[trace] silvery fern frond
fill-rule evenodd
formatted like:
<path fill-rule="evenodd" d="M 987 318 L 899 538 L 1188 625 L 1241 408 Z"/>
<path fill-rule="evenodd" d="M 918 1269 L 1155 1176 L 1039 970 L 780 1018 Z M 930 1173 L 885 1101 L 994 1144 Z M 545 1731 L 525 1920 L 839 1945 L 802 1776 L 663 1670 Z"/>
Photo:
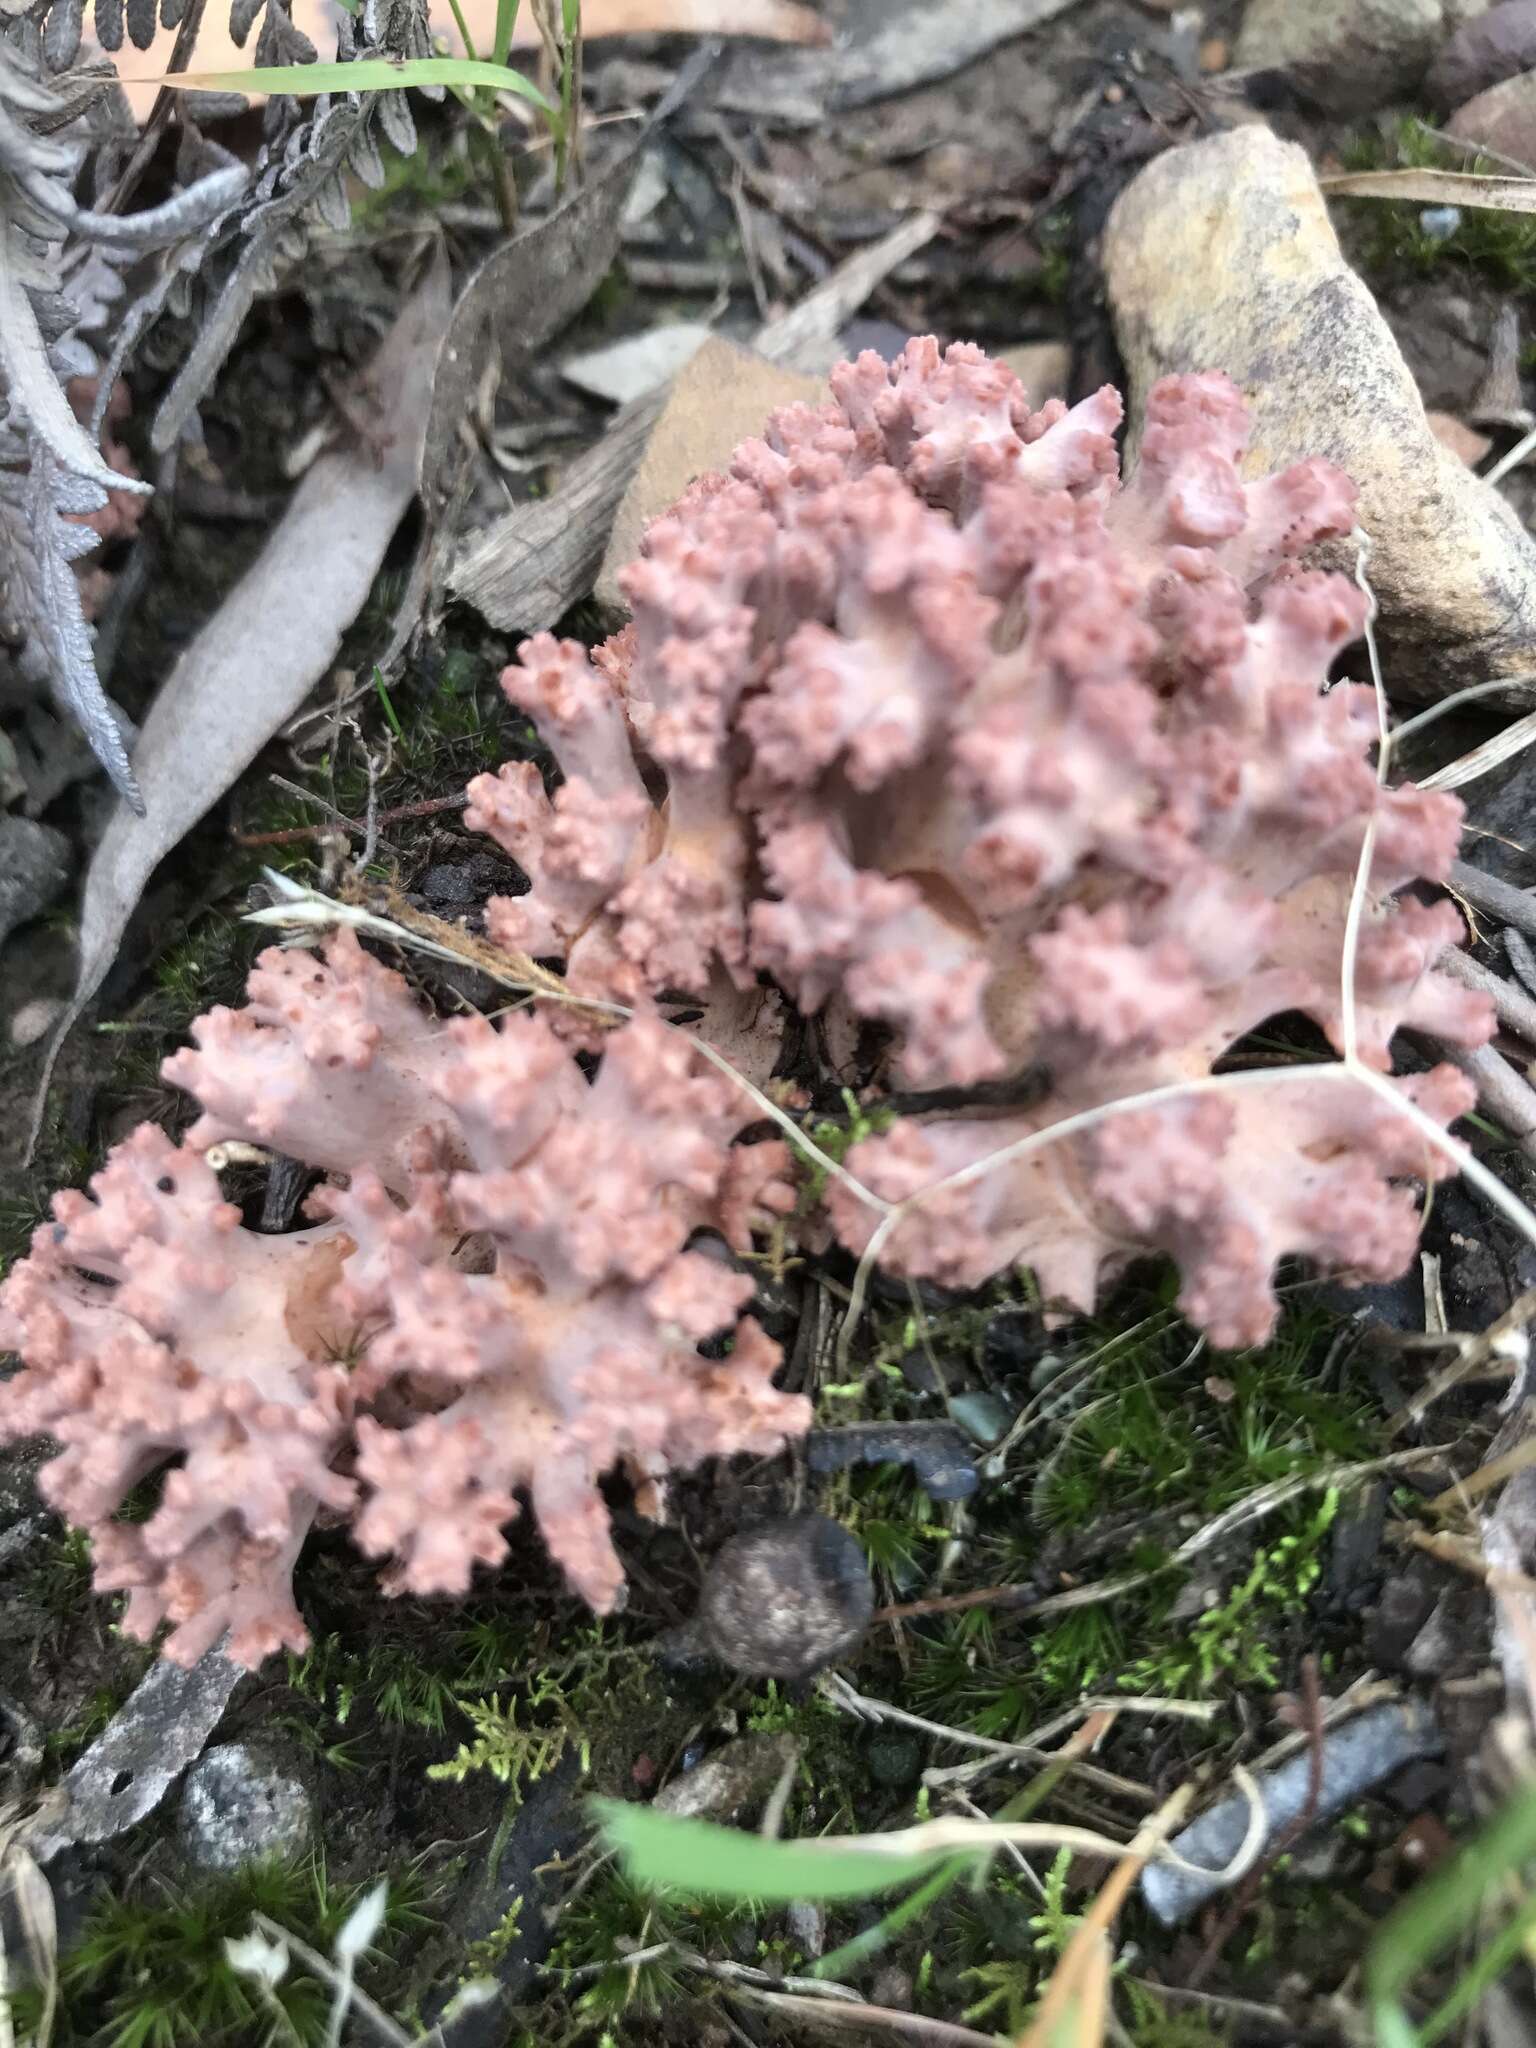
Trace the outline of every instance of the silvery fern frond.
<path fill-rule="evenodd" d="M 418 146 L 415 125 L 405 91 L 323 94 L 301 103 L 288 96 L 274 97 L 266 107 L 266 131 L 248 190 L 207 235 L 177 252 L 178 277 L 163 276 L 154 288 L 145 324 L 163 309 L 193 317 L 196 329 L 151 429 L 151 445 L 160 453 L 174 446 L 222 365 L 257 297 L 272 291 L 304 255 L 316 220 L 342 233 L 351 219 L 345 181 L 348 171 L 369 189 L 380 189 L 386 176 L 379 138 L 407 156 Z M 368 0 L 361 19 L 361 38 L 347 15 L 339 19 L 337 61 L 383 56 L 404 59 L 432 55 L 425 0 Z M 307 43 L 298 55 L 285 39 L 303 40 L 277 0 L 266 0 L 257 62 L 305 62 L 315 54 Z"/>
<path fill-rule="evenodd" d="M 228 210 L 248 183 L 245 169 L 228 161 L 154 208 L 130 216 L 96 212 L 78 202 L 74 191 L 96 141 L 86 116 L 92 102 L 117 89 L 110 67 L 84 66 L 54 78 L 47 74 L 37 22 L 22 17 L 0 28 L 0 666 L 0 694 L 25 697 L 49 692 L 74 716 L 116 787 L 135 808 L 141 808 L 116 714 L 101 689 L 72 563 L 96 545 L 97 536 L 81 519 L 102 509 L 109 490 L 148 494 L 149 486 L 110 467 L 99 450 L 97 432 L 83 428 L 63 388 L 68 378 L 97 373 L 100 360 L 86 338 L 109 313 L 120 292 L 114 269 L 148 250 L 198 235 Z"/>

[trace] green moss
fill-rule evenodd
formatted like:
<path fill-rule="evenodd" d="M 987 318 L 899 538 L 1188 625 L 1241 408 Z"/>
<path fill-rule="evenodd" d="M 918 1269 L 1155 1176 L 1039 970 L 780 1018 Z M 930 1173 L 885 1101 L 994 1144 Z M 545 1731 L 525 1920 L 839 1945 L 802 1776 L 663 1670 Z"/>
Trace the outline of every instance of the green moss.
<path fill-rule="evenodd" d="M 1080 1540 L 1092 1545 L 1070 1580 L 1085 1584 L 1143 1573 L 1146 1583 L 1021 1628 L 1001 1602 L 914 1623 L 899 1695 L 931 1719 L 999 1739 L 1018 1739 L 1084 1693 L 1126 1690 L 1190 1697 L 1280 1684 L 1320 1578 L 1338 1500 L 1332 1492 L 1306 1492 L 1213 1556 L 1227 1578 L 1211 1608 L 1191 1618 L 1178 1605 L 1188 1572 L 1169 1567 L 1169 1556 L 1193 1529 L 1275 1482 L 1306 1478 L 1371 1456 L 1380 1446 L 1366 1396 L 1337 1365 L 1324 1374 L 1340 1324 L 1318 1309 L 1293 1305 L 1268 1346 L 1214 1360 L 1158 1295 L 1151 1296 L 1127 1296 L 1120 1321 L 1090 1326 L 1034 1394 L 1036 1426 L 1021 1434 L 1004 1475 L 976 1497 L 973 1538 L 942 1590 L 1016 1585 L 1045 1594 L 1061 1588 L 1060 1565 Z M 867 1516 L 880 1562 L 931 1586 L 939 1532 L 924 1526 L 910 1493 L 900 1515 Z M 886 1473 L 849 1489 L 888 1504 L 902 1500 L 901 1481 Z M 1119 1544 L 1105 1547 L 1104 1531 L 1123 1531 Z"/>
<path fill-rule="evenodd" d="M 1262 1485 L 1368 1456 L 1373 1445 L 1364 1391 L 1331 1389 L 1319 1383 L 1318 1370 L 1337 1322 L 1323 1311 L 1301 1309 L 1288 1312 L 1268 1346 L 1216 1358 L 1193 1344 L 1186 1326 L 1167 1313 L 1128 1344 L 1105 1331 L 1103 1364 L 1067 1406 L 1059 1439 L 1032 1494 L 1034 1509 L 1053 1530 L 1087 1529 L 1103 1516 L 1179 1506 L 1213 1516 Z"/>
<path fill-rule="evenodd" d="M 568 2024 L 552 2036 L 563 2045 L 595 2040 L 628 2021 L 654 2019 L 713 1992 L 711 1984 L 684 1967 L 673 1946 L 711 1956 L 735 1957 L 740 1945 L 751 1953 L 760 1949 L 761 1910 L 749 1902 L 730 1904 L 655 1894 L 635 1883 L 617 1866 L 610 1866 L 561 1909 L 548 1970 L 556 1994 L 551 2006 Z M 800 1961 L 793 1949 L 777 1950 L 791 1968 Z"/>
<path fill-rule="evenodd" d="M 193 1889 L 158 1888 L 149 1896 L 109 1896 L 94 1909 L 62 1964 L 59 2042 L 90 2042 L 90 2048 L 240 2048 L 270 2037 L 280 2017 L 288 2037 L 306 2045 L 323 2041 L 331 2000 L 327 1987 L 303 1970 L 291 1968 L 271 1992 L 276 2010 L 227 1958 L 226 1943 L 247 1935 L 260 1912 L 326 1953 L 363 1889 L 333 1886 L 319 1861 L 303 1865 L 267 1863 L 230 1877 L 204 1879 Z M 407 1931 L 425 1926 L 421 1886 L 406 1875 L 391 1884 L 383 1926 L 371 1956 L 385 1956 Z"/>
<path fill-rule="evenodd" d="M 1168 1696 L 1203 1696 L 1226 1684 L 1272 1690 L 1280 1680 L 1276 1643 L 1282 1624 L 1300 1615 L 1323 1572 L 1325 1538 L 1338 1509 L 1339 1496 L 1330 1489 L 1317 1507 L 1297 1518 L 1296 1525 L 1257 1551 L 1246 1574 L 1221 1601 L 1180 1626 L 1162 1647 L 1132 1663 L 1117 1680 L 1125 1690 Z"/>
<path fill-rule="evenodd" d="M 1536 216 L 1469 207 L 1461 209 L 1459 223 L 1448 237 L 1431 234 L 1423 228 L 1424 201 L 1369 199 L 1336 200 L 1337 220 L 1351 258 L 1379 288 L 1444 271 L 1467 270 L 1500 290 L 1523 292 L 1536 288 Z M 1413 116 L 1405 116 L 1385 128 L 1371 128 L 1354 137 L 1340 153 L 1347 170 L 1428 168 L 1501 174 L 1505 167 L 1440 143 Z"/>
<path fill-rule="evenodd" d="M 853 1145 L 870 1136 L 885 1133 L 896 1120 L 894 1111 L 884 1106 L 867 1106 L 861 1103 L 853 1091 L 845 1088 L 841 1092 L 846 1114 L 842 1119 L 819 1117 L 807 1120 L 806 1134 L 825 1156 L 840 1166 Z M 799 1214 L 806 1215 L 820 1203 L 830 1178 L 828 1168 L 808 1156 L 803 1156 Z"/>
<path fill-rule="evenodd" d="M 492 1973 L 504 1959 L 522 1934 L 521 1923 L 524 1899 L 520 1896 L 514 1899 L 490 1933 L 466 1947 L 464 1979 Z"/>

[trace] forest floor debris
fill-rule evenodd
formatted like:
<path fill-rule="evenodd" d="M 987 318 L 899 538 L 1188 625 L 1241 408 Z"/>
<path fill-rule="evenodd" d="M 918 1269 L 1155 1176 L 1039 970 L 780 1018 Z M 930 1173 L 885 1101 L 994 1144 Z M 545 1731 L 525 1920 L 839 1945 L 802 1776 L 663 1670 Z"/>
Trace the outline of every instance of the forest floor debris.
<path fill-rule="evenodd" d="M 788 1234 L 760 1255 L 757 1304 L 818 1410 L 808 1459 L 704 1469 L 654 1529 L 613 1491 L 630 1605 L 595 1624 L 527 1539 L 459 1605 L 379 1601 L 335 1529 L 316 1534 L 298 1580 L 312 1645 L 247 1682 L 215 1652 L 183 1675 L 117 1634 L 80 1540 L 38 1510 L 26 1454 L 0 1460 L 0 1919 L 17 2033 L 74 2048 L 232 2048 L 329 2038 L 356 1975 L 346 2038 L 550 2048 L 799 2040 L 1028 2042 L 1064 2010 L 1079 2040 L 1184 2048 L 1245 2039 L 1390 2044 L 1536 2010 L 1520 1945 L 1530 1834 L 1529 1250 L 1473 1189 L 1439 1188 L 1426 1223 L 1427 1264 L 1400 1289 L 1340 1296 L 1293 1272 L 1271 1343 L 1217 1355 L 1180 1322 L 1164 1272 L 1140 1267 L 1098 1318 L 1049 1328 L 1024 1277 L 968 1294 L 881 1278 L 840 1365 L 852 1265 Z M 1536 621 L 1528 471 L 1484 479 L 1519 444 L 1536 307 L 1536 223 L 1479 211 L 1454 184 L 1401 200 L 1325 199 L 1316 176 L 1523 174 L 1419 132 L 1527 65 L 1519 0 L 1455 27 L 1450 6 L 1376 0 L 1393 63 L 1318 41 L 1331 14 L 1229 0 L 1185 10 L 1114 0 L 709 9 L 654 0 L 623 26 L 786 38 L 725 49 L 621 36 L 593 0 L 581 79 L 586 175 L 556 194 L 554 133 L 529 102 L 378 104 L 337 96 L 327 156 L 290 101 L 254 115 L 178 100 L 147 185 L 251 162 L 269 120 L 268 225 L 212 261 L 228 362 L 196 401 L 185 329 L 149 326 L 125 365 L 133 409 L 112 426 L 158 496 L 103 557 L 116 577 L 95 637 L 152 812 L 135 828 L 47 705 L 0 687 L 0 835 L 36 820 L 52 862 L 0 941 L 10 1058 L 0 1075 L 0 1261 L 20 1257 L 51 1185 L 82 1183 L 131 1123 L 177 1114 L 157 1070 L 196 1013 L 239 996 L 267 867 L 335 896 L 345 873 L 412 931 L 473 923 L 512 865 L 462 825 L 455 789 L 508 756 L 547 757 L 494 687 L 519 632 L 554 624 L 591 641 L 642 524 L 784 399 L 816 397 L 836 356 L 929 330 L 1027 354 L 1032 396 L 1081 395 L 1116 372 L 1114 317 L 1132 379 L 1219 365 L 1252 387 L 1263 458 L 1332 453 L 1363 485 L 1393 704 L 1508 672 L 1508 695 L 1465 702 L 1394 761 L 1464 790 L 1474 826 L 1450 889 L 1474 914 L 1466 971 L 1504 1003 L 1497 1059 L 1523 1094 L 1464 1127 L 1482 1162 L 1528 1200 L 1523 933 L 1536 934 L 1528 730 Z M 1018 1830 L 981 1876 L 950 1856 L 901 1893 L 769 1903 L 651 1886 L 592 1833 L 590 1793 L 737 1833 L 726 1849 L 745 1861 L 766 1801 L 776 1847 L 1001 1822 Z M 293 1863 L 199 1878 L 178 1837 L 176 1788 L 188 1766 L 245 1745 L 314 1799 L 316 1850 Z M 427 261 L 433 346 L 472 277 L 490 300 L 428 427 L 428 364 L 370 403 L 367 365 Z M 793 1114 L 834 1166 L 867 1131 L 871 1049 L 812 1027 L 796 1055 Z M 721 1582 L 740 1529 L 826 1517 L 847 1537 L 842 1565 Z M 100 987 L 60 1050 L 32 1170 L 20 1143 L 79 936 Z M 443 1009 L 502 1004 L 468 948 L 393 956 Z M 225 1181 L 254 1226 L 291 1226 L 308 1182 L 236 1157 Z M 1422 419 L 1433 398 L 1487 452 L 1452 461 Z M 520 19 L 518 50 L 561 49 L 557 8 Z M 1264 242 L 1285 193 L 1302 225 L 1277 266 Z M 1203 1909 L 1179 1856 L 1232 1878 Z M 389 1887 L 369 1948 L 350 1951 L 379 1878 Z M 79 921 L 67 869 L 103 876 Z M 431 434 L 426 516 L 414 448 Z"/>

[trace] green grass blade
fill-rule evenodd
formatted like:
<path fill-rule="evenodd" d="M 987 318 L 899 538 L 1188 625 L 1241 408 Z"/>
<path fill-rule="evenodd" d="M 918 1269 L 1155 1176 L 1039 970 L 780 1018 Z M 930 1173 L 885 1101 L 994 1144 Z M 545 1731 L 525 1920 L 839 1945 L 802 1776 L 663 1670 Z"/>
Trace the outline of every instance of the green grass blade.
<path fill-rule="evenodd" d="M 1416 2048 L 1422 2038 L 1402 2010 L 1402 1999 L 1417 1974 L 1473 1924 L 1489 1887 L 1536 1855 L 1536 1788 L 1515 1799 L 1463 1847 L 1445 1868 L 1415 1888 L 1381 1927 L 1366 1958 L 1363 1980 L 1381 2048 Z"/>
<path fill-rule="evenodd" d="M 476 48 L 459 0 L 449 0 L 450 8 L 466 54 L 471 61 L 479 61 Z M 506 54 L 498 49 L 493 54 L 493 61 L 499 64 L 506 64 Z"/>
<path fill-rule="evenodd" d="M 497 10 L 493 48 L 494 62 L 505 66 L 509 56 L 519 8 L 519 0 L 497 0 Z"/>
<path fill-rule="evenodd" d="M 1536 1925 L 1536 1894 L 1527 1898 L 1506 1925 L 1488 1943 L 1474 1958 L 1442 2004 L 1420 2028 L 1420 2038 L 1427 2047 L 1441 2039 L 1456 2022 L 1477 2004 L 1483 1994 L 1524 1949 L 1532 1927 Z"/>
<path fill-rule="evenodd" d="M 809 1975 L 838 1979 L 888 1946 L 904 1929 L 930 1910 L 950 1887 L 975 1867 L 973 1858 L 952 1858 L 932 1873 L 924 1883 L 890 1909 L 876 1925 L 863 1931 L 810 1965 Z"/>
<path fill-rule="evenodd" d="M 379 667 L 375 665 L 373 669 L 373 681 L 388 722 L 396 739 L 403 743 L 406 736 L 386 686 L 383 675 Z"/>
<path fill-rule="evenodd" d="M 171 74 L 145 82 L 177 89 L 279 93 L 302 97 L 340 91 L 376 92 L 417 86 L 482 87 L 513 93 L 536 104 L 547 116 L 558 117 L 558 111 L 532 81 L 512 67 L 471 58 L 438 57 L 412 60 L 363 59 L 354 62 L 252 67 L 237 70 Z"/>
<path fill-rule="evenodd" d="M 640 1883 L 718 1898 L 773 1902 L 864 1897 L 912 1882 L 955 1858 L 954 1848 L 888 1854 L 860 1845 L 841 1845 L 836 1839 L 774 1840 L 700 1820 L 677 1818 L 636 1803 L 600 1798 L 591 1803 L 608 1844 L 620 1852 L 631 1876 Z"/>

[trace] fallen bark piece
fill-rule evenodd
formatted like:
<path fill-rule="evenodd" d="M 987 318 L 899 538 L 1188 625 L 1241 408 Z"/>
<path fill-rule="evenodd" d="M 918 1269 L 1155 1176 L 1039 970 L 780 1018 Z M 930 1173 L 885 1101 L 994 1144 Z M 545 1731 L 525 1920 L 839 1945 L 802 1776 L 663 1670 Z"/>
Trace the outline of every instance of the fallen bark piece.
<path fill-rule="evenodd" d="M 200 1753 L 246 1672 L 214 1648 L 188 1669 L 158 1659 L 108 1726 L 68 1773 L 40 1816 L 29 1846 L 39 1863 L 46 1863 L 71 1846 L 109 1841 L 145 1817 Z"/>
<path fill-rule="evenodd" d="M 583 392 L 617 405 L 629 403 L 664 385 L 677 376 L 710 339 L 710 329 L 697 322 L 662 323 L 646 331 L 567 358 L 560 367 L 563 377 Z"/>
<path fill-rule="evenodd" d="M 813 1474 L 839 1471 L 861 1463 L 890 1463 L 907 1465 L 929 1498 L 937 1501 L 963 1499 L 974 1493 L 979 1483 L 971 1446 L 959 1428 L 947 1420 L 884 1424 L 857 1424 L 814 1430 L 806 1440 L 806 1465 Z"/>
<path fill-rule="evenodd" d="M 494 349 L 523 360 L 576 316 L 601 281 L 616 253 L 623 206 L 643 152 L 639 141 L 550 214 L 501 245 L 473 275 L 460 293 L 438 349 L 421 459 L 421 490 L 428 505 L 440 505 L 451 495 L 460 432 Z"/>
<path fill-rule="evenodd" d="M 569 465 L 551 496 L 517 506 L 467 543 L 448 574 L 453 595 L 475 606 L 489 623 L 503 631 L 530 633 L 549 628 L 597 582 L 599 598 L 619 604 L 612 576 L 632 554 L 646 520 L 675 501 L 676 492 L 626 495 L 666 404 L 665 388 L 634 401 L 618 413 L 601 441 Z M 760 329 L 753 342 L 757 353 L 787 368 L 815 373 L 813 394 L 801 385 L 789 396 L 821 395 L 820 373 L 838 356 L 835 336 L 886 275 L 934 236 L 941 222 L 935 213 L 920 212 L 909 217 L 878 242 L 856 251 L 794 309 Z M 696 448 L 699 473 L 726 459 L 742 432 L 710 433 Z M 761 392 L 745 431 L 757 431 L 764 421 Z M 625 544 L 609 540 L 618 520 Z"/>
<path fill-rule="evenodd" d="M 1306 455 L 1325 455 L 1352 476 L 1359 488 L 1359 520 L 1371 539 L 1369 576 L 1380 606 L 1386 670 L 1395 688 L 1437 697 L 1465 684 L 1536 666 L 1536 549 L 1505 502 L 1436 441 L 1408 368 L 1369 290 L 1344 260 L 1306 153 L 1259 127 L 1249 126 L 1166 152 L 1140 173 L 1115 204 L 1105 232 L 1104 267 L 1120 345 L 1129 369 L 1136 417 L 1152 384 L 1165 373 L 1222 367 L 1250 400 L 1253 432 L 1243 469 L 1251 476 Z M 1348 540 L 1334 543 L 1331 562 L 1349 570 L 1355 563 Z"/>
<path fill-rule="evenodd" d="M 1004 42 L 1022 35 L 1065 11 L 1075 0 L 966 0 L 964 5 L 935 5 L 932 0 L 854 0 L 843 11 L 836 48 L 784 53 L 770 67 L 756 54 L 741 51 L 729 62 L 712 94 L 715 104 L 727 110 L 795 123 L 814 124 L 832 112 L 867 104 L 947 78 Z"/>
<path fill-rule="evenodd" d="M 1309 1826 L 1331 1818 L 1411 1761 L 1437 1756 L 1444 1746 L 1440 1731 L 1426 1709 L 1414 1702 L 1391 1702 L 1363 1712 L 1324 1735 L 1320 1791 L 1308 1819 Z M 1141 1893 L 1153 1913 L 1167 1927 L 1182 1923 L 1224 1888 L 1224 1872 L 1244 1843 L 1253 1819 L 1253 1801 L 1236 1789 L 1174 1838 L 1170 1846 L 1194 1871 L 1171 1862 L 1152 1862 L 1141 1875 Z M 1264 1810 L 1263 1833 L 1254 1862 L 1306 1812 L 1312 1773 L 1312 1756 L 1304 1749 L 1276 1769 L 1255 1779 Z"/>

